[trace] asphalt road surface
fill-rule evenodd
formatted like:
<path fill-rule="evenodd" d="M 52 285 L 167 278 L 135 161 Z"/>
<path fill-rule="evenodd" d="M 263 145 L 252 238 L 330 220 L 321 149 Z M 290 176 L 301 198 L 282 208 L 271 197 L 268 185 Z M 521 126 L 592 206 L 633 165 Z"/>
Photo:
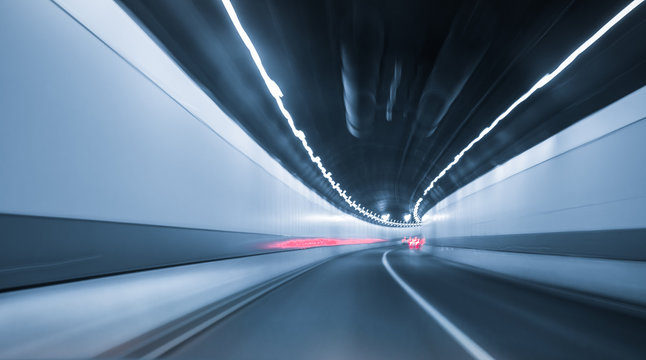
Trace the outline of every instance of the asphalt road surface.
<path fill-rule="evenodd" d="M 302 275 L 269 293 L 199 334 L 164 356 L 171 358 L 275 359 L 502 359 L 646 359 L 646 319 L 535 287 L 521 284 L 446 263 L 420 251 L 395 247 L 362 251 L 334 259 Z"/>

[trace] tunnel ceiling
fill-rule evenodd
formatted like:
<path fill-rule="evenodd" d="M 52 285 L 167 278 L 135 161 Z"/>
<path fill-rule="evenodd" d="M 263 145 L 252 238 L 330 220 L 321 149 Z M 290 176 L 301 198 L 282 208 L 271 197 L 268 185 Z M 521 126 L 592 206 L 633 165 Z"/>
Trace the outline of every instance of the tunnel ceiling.
<path fill-rule="evenodd" d="M 235 10 L 263 60 L 266 70 L 284 92 L 283 100 L 298 128 L 306 132 L 309 144 L 338 181 L 356 201 L 379 213 L 390 213 L 396 220 L 408 213 L 431 180 L 474 138 L 512 103 L 625 6 L 629 1 L 427 1 L 355 1 L 341 0 L 283 1 L 233 0 Z M 122 5 L 220 106 L 283 166 L 327 200 L 351 214 L 357 215 L 329 185 L 292 133 L 219 1 L 123 0 Z M 438 182 L 422 203 L 420 215 L 452 192 L 496 166 L 646 83 L 646 6 L 641 6 L 616 26 L 549 85 L 540 90 L 505 119 Z"/>

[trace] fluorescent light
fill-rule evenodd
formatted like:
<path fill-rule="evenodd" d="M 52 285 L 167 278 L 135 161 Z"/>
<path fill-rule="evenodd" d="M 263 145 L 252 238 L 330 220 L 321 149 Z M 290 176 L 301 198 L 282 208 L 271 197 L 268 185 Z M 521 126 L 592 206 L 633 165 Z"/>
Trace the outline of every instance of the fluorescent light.
<path fill-rule="evenodd" d="M 314 155 L 313 149 L 308 145 L 305 133 L 296 128 L 292 117 L 282 102 L 283 93 L 278 84 L 269 77 L 262 63 L 261 59 L 250 38 L 242 26 L 232 5 L 230 0 L 221 0 L 238 34 L 247 48 L 268 90 L 274 98 L 283 116 L 286 120 L 295 137 L 299 139 L 304 149 L 309 156 L 311 161 L 316 164 L 322 174 L 349 206 L 364 216 L 381 224 L 393 226 L 418 226 L 421 222 L 419 214 L 419 208 L 423 199 L 439 180 L 478 142 L 490 132 L 519 105 L 529 98 L 537 90 L 546 85 L 564 70 L 580 55 L 584 52 L 615 25 L 645 0 L 634 0 L 597 31 L 594 35 L 587 40 L 573 52 L 553 71 L 543 77 L 525 93 L 514 102 L 474 139 L 454 157 L 453 161 L 446 166 L 430 183 L 421 196 L 416 202 L 413 213 L 415 221 L 411 223 L 389 220 L 389 213 L 386 218 L 377 216 L 374 212 L 355 202 L 333 178 L 331 172 L 327 171 L 319 157 Z"/>
<path fill-rule="evenodd" d="M 276 101 L 277 105 L 292 131 L 295 137 L 299 139 L 304 149 L 309 156 L 311 161 L 316 164 L 324 178 L 326 178 L 334 190 L 343 198 L 345 202 L 362 215 L 379 223 L 391 226 L 414 226 L 419 224 L 404 223 L 399 221 L 392 221 L 387 218 L 380 217 L 353 200 L 340 185 L 333 178 L 331 172 L 327 171 L 319 157 L 314 155 L 314 151 L 307 143 L 306 136 L 304 132 L 296 128 L 292 116 L 285 107 L 282 101 L 283 93 L 278 84 L 269 77 L 263 65 L 260 57 L 251 40 L 239 20 L 230 0 L 222 0 L 225 9 L 238 34 L 247 48 L 267 88 Z"/>
<path fill-rule="evenodd" d="M 645 0 L 634 0 L 604 25 L 591 37 L 587 40 L 566 58 L 561 63 L 558 67 L 548 74 L 543 77 L 524 94 L 513 103 L 501 114 L 473 140 L 455 156 L 454 160 L 435 177 L 424 191 L 422 196 L 417 200 L 414 209 L 413 214 L 417 223 L 421 222 L 419 214 L 419 208 L 423 199 L 434 186 L 453 166 L 459 162 L 466 152 L 497 126 L 499 122 L 505 118 L 519 105 L 526 100 L 537 90 L 546 85 L 570 65 L 574 60 L 591 46 L 615 25 Z"/>

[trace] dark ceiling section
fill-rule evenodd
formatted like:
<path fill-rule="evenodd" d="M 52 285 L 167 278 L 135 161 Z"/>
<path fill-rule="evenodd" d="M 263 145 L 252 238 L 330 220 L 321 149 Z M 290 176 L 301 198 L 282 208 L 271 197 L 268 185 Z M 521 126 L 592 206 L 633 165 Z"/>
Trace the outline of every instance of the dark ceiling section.
<path fill-rule="evenodd" d="M 328 170 L 356 201 L 379 213 L 389 212 L 397 220 L 410 211 L 426 186 L 460 151 L 514 101 L 626 5 L 629 1 L 549 1 L 545 0 L 467 1 L 350 1 L 346 0 L 270 1 L 232 1 L 242 23 L 252 39 L 270 76 L 283 90 L 285 105 Z M 122 0 L 123 4 L 210 96 L 276 159 L 318 193 L 348 213 L 354 213 L 327 183 L 290 131 L 219 1 Z M 555 80 L 522 105 L 468 153 L 433 189 L 422 204 L 421 214 L 443 198 L 480 175 L 611 102 L 646 84 L 646 6 L 642 6 L 619 24 Z"/>

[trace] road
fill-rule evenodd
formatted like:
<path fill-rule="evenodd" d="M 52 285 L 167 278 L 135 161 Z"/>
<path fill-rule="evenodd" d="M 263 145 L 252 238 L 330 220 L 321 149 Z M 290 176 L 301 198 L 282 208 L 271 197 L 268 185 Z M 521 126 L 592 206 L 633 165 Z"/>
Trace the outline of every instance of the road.
<path fill-rule="evenodd" d="M 646 358 L 646 319 L 564 296 L 446 263 L 420 251 L 395 247 L 367 250 L 336 258 L 302 275 L 269 293 L 199 334 L 165 356 L 171 358 L 282 359 L 485 359 L 543 359 L 547 358 L 624 359 Z"/>

